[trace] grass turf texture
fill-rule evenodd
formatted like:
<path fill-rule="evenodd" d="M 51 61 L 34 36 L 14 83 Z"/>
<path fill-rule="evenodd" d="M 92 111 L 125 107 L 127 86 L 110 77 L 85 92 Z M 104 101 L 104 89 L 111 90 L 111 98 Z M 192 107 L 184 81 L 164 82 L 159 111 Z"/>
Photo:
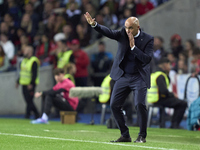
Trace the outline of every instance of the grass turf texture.
<path fill-rule="evenodd" d="M 68 150 L 134 150 L 158 149 L 161 150 L 177 149 L 192 150 L 200 150 L 200 132 L 195 132 L 183 130 L 164 129 L 154 128 L 148 128 L 147 143 L 110 143 L 109 140 L 115 140 L 120 137 L 120 133 L 118 129 L 107 129 L 106 126 L 96 125 L 77 124 L 71 125 L 64 125 L 59 122 L 51 122 L 47 125 L 39 124 L 41 125 L 36 125 L 30 124 L 30 120 L 16 119 L 0 119 L 0 150 L 59 150 L 63 149 Z M 130 133 L 133 141 L 136 139 L 139 128 L 137 127 L 129 127 Z"/>

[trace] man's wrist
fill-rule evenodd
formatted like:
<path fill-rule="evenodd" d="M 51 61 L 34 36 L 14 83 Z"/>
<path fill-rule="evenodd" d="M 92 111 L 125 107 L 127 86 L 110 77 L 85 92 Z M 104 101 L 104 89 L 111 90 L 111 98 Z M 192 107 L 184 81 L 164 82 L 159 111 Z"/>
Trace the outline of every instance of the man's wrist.
<path fill-rule="evenodd" d="M 135 45 L 130 49 L 133 50 L 134 50 L 135 46 Z"/>
<path fill-rule="evenodd" d="M 94 24 L 91 24 L 91 28 L 92 26 L 93 28 L 97 26 L 97 23 L 96 20 Z"/>

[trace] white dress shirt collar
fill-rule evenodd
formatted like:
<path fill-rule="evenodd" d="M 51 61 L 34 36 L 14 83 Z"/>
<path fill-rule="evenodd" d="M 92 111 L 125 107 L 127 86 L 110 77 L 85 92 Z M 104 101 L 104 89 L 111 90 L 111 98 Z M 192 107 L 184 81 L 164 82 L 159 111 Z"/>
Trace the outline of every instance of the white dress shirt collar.
<path fill-rule="evenodd" d="M 137 35 L 134 36 L 134 38 L 136 38 L 140 35 L 140 31 L 139 29 Z"/>

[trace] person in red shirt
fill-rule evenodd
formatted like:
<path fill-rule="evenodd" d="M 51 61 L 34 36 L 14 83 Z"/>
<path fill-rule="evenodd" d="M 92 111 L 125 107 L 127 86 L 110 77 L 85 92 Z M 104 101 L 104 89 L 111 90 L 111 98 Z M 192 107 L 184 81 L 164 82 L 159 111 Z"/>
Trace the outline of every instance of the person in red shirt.
<path fill-rule="evenodd" d="M 87 86 L 88 71 L 87 68 L 89 64 L 89 58 L 87 54 L 87 53 L 80 49 L 80 43 L 78 39 L 73 39 L 71 43 L 71 48 L 73 51 L 73 56 L 74 54 L 76 68 L 77 70 L 75 74 L 75 80 L 76 86 Z"/>
<path fill-rule="evenodd" d="M 66 78 L 65 77 L 65 73 L 63 69 L 58 68 L 54 70 L 54 76 L 57 83 L 53 88 L 47 91 L 41 92 L 37 92 L 35 93 L 35 97 L 38 98 L 41 96 L 43 97 L 44 107 L 43 113 L 41 118 L 39 118 L 36 120 L 31 121 L 32 124 L 47 124 L 48 122 L 48 116 L 52 107 L 53 106 L 54 106 L 60 110 L 67 111 L 75 111 L 77 108 L 79 101 L 77 97 L 73 98 L 69 97 L 69 90 L 73 87 L 75 87 L 74 83 L 70 80 Z"/>
<path fill-rule="evenodd" d="M 153 9 L 154 9 L 154 7 L 152 3 L 147 0 L 140 0 L 140 3 L 137 4 L 136 9 L 136 15 L 138 16 L 143 15 Z"/>

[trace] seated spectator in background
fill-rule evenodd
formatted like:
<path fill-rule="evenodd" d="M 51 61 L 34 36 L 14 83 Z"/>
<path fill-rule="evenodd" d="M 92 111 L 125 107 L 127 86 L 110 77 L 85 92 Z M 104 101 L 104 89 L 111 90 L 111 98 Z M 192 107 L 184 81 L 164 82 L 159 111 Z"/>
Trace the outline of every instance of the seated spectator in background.
<path fill-rule="evenodd" d="M 88 69 L 87 68 L 89 64 L 89 58 L 86 52 L 85 52 L 81 49 L 80 48 L 80 43 L 78 39 L 73 39 L 71 43 L 71 46 L 70 46 L 73 51 L 73 53 L 75 61 L 76 68 L 77 70 L 75 74 L 75 78 L 76 86 L 87 86 L 88 73 Z"/>
<path fill-rule="evenodd" d="M 37 45 L 35 56 L 36 54 L 36 56 L 40 61 L 40 65 L 42 66 L 49 65 L 51 61 L 51 58 L 49 54 L 50 52 L 51 47 L 50 47 L 51 45 L 47 35 L 43 34 L 41 38 L 41 43 L 38 47 Z"/>
<path fill-rule="evenodd" d="M 136 16 L 136 4 L 134 0 L 125 0 L 125 2 L 121 7 L 119 10 L 119 14 L 120 12 L 119 16 L 121 13 L 122 15 L 125 9 L 129 9 L 131 11 L 131 15 L 129 16 Z"/>
<path fill-rule="evenodd" d="M 56 15 L 56 21 L 55 19 L 56 23 L 54 25 L 54 33 L 58 33 L 63 31 L 62 30 L 63 27 L 66 23 L 65 19 L 62 15 L 58 15 L 57 17 Z"/>
<path fill-rule="evenodd" d="M 9 60 L 10 61 L 13 59 L 15 50 L 14 44 L 9 40 L 8 39 L 8 35 L 4 33 L 1 33 L 0 40 L 0 45 L 2 46 L 5 53 Z"/>
<path fill-rule="evenodd" d="M 174 53 L 169 53 L 168 52 L 167 57 L 170 63 L 170 66 L 171 70 L 175 70 L 177 73 L 177 58 L 174 58 L 176 57 L 172 54 Z"/>
<path fill-rule="evenodd" d="M 66 78 L 65 79 L 65 74 L 63 69 L 58 68 L 54 70 L 54 77 L 57 83 L 51 90 L 40 92 L 36 92 L 35 94 L 35 98 L 40 98 L 38 97 L 42 96 L 43 107 L 42 112 L 43 113 L 41 118 L 36 119 L 38 120 L 34 120 L 30 123 L 35 124 L 47 124 L 48 122 L 48 117 L 50 113 L 52 106 L 54 106 L 60 110 L 65 111 L 76 111 L 79 101 L 77 97 L 73 98 L 69 97 L 69 92 L 72 87 L 75 87 L 74 83 L 70 80 Z"/>
<path fill-rule="evenodd" d="M 11 40 L 15 39 L 14 38 L 14 34 L 15 30 L 14 29 L 10 29 L 7 23 L 5 22 L 1 22 L 0 27 L 0 33 L 4 33 L 8 35 L 8 39 Z"/>
<path fill-rule="evenodd" d="M 125 21 L 130 17 L 131 17 L 131 10 L 127 8 L 123 11 L 123 15 L 121 17 L 120 15 L 119 26 L 124 26 Z"/>
<path fill-rule="evenodd" d="M 158 37 L 154 37 L 154 48 L 153 57 L 155 61 L 155 63 L 158 63 L 162 58 L 167 56 L 167 54 L 164 49 L 163 46 L 163 44 L 164 42 L 162 37 L 156 36 Z"/>
<path fill-rule="evenodd" d="M 36 33 L 37 29 L 35 25 L 31 19 L 29 13 L 28 15 L 27 13 L 23 15 L 21 22 L 20 27 L 24 29 L 26 33 L 32 37 L 33 38 Z"/>
<path fill-rule="evenodd" d="M 193 54 L 193 60 L 190 62 L 193 64 L 193 68 L 191 69 L 193 74 L 193 75 L 197 75 L 200 74 L 200 48 L 195 48 Z"/>
<path fill-rule="evenodd" d="M 101 41 L 102 42 L 99 42 L 98 48 L 98 52 L 93 54 L 92 53 L 91 60 L 91 66 L 93 71 L 92 78 L 94 85 L 95 86 L 100 86 L 102 82 L 106 75 L 110 73 L 110 69 L 113 61 L 113 56 L 110 52 L 106 52 L 106 48 L 105 43 Z"/>
<path fill-rule="evenodd" d="M 90 34 L 91 36 L 91 32 L 92 30 L 90 26 L 87 22 L 87 21 L 82 13 L 81 18 L 79 25 L 80 23 L 83 27 L 84 32 Z"/>
<path fill-rule="evenodd" d="M 34 13 L 34 8 L 32 3 L 28 2 L 30 3 L 25 4 L 24 9 L 25 10 L 24 14 L 29 14 L 33 25 L 34 26 L 35 26 L 37 30 L 38 28 L 38 24 L 41 19 L 37 13 L 35 11 Z"/>
<path fill-rule="evenodd" d="M 139 0 L 141 1 L 137 4 L 136 9 L 136 15 L 139 16 L 143 15 L 150 11 L 150 10 L 154 9 L 154 7 L 152 3 L 147 0 Z"/>
<path fill-rule="evenodd" d="M 3 19 L 6 24 L 6 28 L 7 27 L 9 31 L 8 30 L 9 35 L 9 39 L 13 41 L 14 39 L 14 37 L 16 29 L 19 25 L 20 24 L 16 25 L 15 23 L 12 16 L 9 14 L 5 14 L 4 17 L 4 19 Z"/>
<path fill-rule="evenodd" d="M 115 29 L 119 26 L 117 25 L 118 23 L 118 19 L 116 15 L 111 13 L 111 12 L 108 6 L 104 6 L 101 11 L 101 13 L 103 16 L 103 21 L 104 19 L 105 26 L 110 27 L 111 29 Z"/>
<path fill-rule="evenodd" d="M 149 0 L 154 6 L 155 7 L 156 7 L 170 0 Z"/>
<path fill-rule="evenodd" d="M 65 37 L 67 43 L 71 42 L 73 38 L 74 39 L 75 38 L 75 34 L 72 28 L 71 24 L 67 24 L 63 26 L 62 31 L 64 33 Z"/>
<path fill-rule="evenodd" d="M 8 1 L 7 2 L 7 7 L 6 11 L 8 11 L 5 13 L 8 13 L 12 15 L 14 19 L 15 23 L 15 24 L 19 24 L 19 21 L 21 17 L 21 11 L 19 7 L 17 6 L 15 1 L 14 0 L 10 0 Z"/>
<path fill-rule="evenodd" d="M 169 60 L 166 58 L 164 58 L 160 60 L 158 64 L 158 69 L 155 73 L 151 74 L 151 88 L 147 90 L 147 101 L 150 103 L 152 103 L 160 105 L 164 107 L 174 108 L 174 113 L 171 121 L 171 125 L 170 128 L 177 129 L 181 128 L 180 127 L 179 125 L 182 119 L 185 112 L 185 110 L 187 106 L 187 102 L 178 99 L 176 95 L 170 92 L 169 91 L 168 89 L 170 81 L 169 77 L 170 65 Z"/>
<path fill-rule="evenodd" d="M 39 20 L 43 19 L 42 18 L 43 5 L 40 0 L 29 0 L 30 2 L 31 4 L 32 2 L 34 13 L 37 13 L 39 16 Z"/>
<path fill-rule="evenodd" d="M 178 61 L 178 67 L 177 65 L 178 69 L 177 67 L 177 73 L 180 74 L 184 74 L 188 73 L 188 68 L 186 63 L 187 62 L 181 59 L 179 60 Z"/>
<path fill-rule="evenodd" d="M 19 57 L 23 57 L 24 49 L 25 47 L 29 45 L 29 41 L 28 37 L 24 34 L 25 35 L 22 35 L 18 38 L 20 38 L 20 43 L 16 48 L 17 52 L 17 56 Z"/>
<path fill-rule="evenodd" d="M 84 32 L 83 26 L 80 24 L 78 24 L 76 28 L 76 32 L 79 40 L 80 42 L 80 47 L 85 47 L 89 45 L 89 41 L 90 41 L 91 34 L 87 32 Z"/>
<path fill-rule="evenodd" d="M 91 16 L 94 17 L 98 14 L 97 13 L 95 6 L 91 3 L 87 3 L 84 7 L 86 7 L 84 9 L 86 10 L 81 13 L 87 12 L 90 13 Z"/>
<path fill-rule="evenodd" d="M 179 54 L 179 53 L 183 51 L 183 46 L 181 45 L 182 43 L 181 44 L 181 39 L 180 35 L 176 34 L 175 34 L 171 37 L 170 41 L 171 43 L 170 42 L 171 45 L 171 49 L 173 54 L 177 59 Z"/>
<path fill-rule="evenodd" d="M 51 39 L 53 39 L 55 33 L 54 30 L 55 25 L 56 21 L 56 16 L 53 14 L 51 14 L 46 21 L 46 22 L 44 25 L 43 23 L 41 27 L 40 25 L 39 31 L 43 34 L 49 35 L 47 36 Z"/>
<path fill-rule="evenodd" d="M 3 72 L 7 71 L 10 65 L 9 60 L 4 51 L 2 46 L 0 44 L 0 73 Z"/>
<path fill-rule="evenodd" d="M 81 12 L 77 7 L 76 3 L 75 2 L 71 2 L 69 7 L 70 8 L 66 10 L 66 14 L 67 14 L 69 20 L 72 24 L 73 29 L 76 30 L 76 27 L 79 22 L 81 16 Z"/>
<path fill-rule="evenodd" d="M 195 43 L 191 40 L 187 40 L 185 43 L 185 49 L 184 49 L 187 53 L 188 59 L 187 63 L 188 69 L 188 73 L 191 73 L 193 71 L 191 69 L 193 68 L 193 64 L 191 62 L 193 59 L 193 52 L 195 47 Z"/>
<path fill-rule="evenodd" d="M 53 4 L 50 2 L 46 2 L 44 5 L 44 10 L 42 16 L 43 23 L 46 24 L 48 20 L 49 16 L 51 16 L 53 13 Z"/>
<path fill-rule="evenodd" d="M 65 65 L 64 69 L 65 73 L 65 78 L 67 78 L 71 80 L 74 84 L 75 85 L 76 85 L 75 82 L 74 76 L 76 72 L 76 67 L 74 63 L 67 63 L 69 64 Z"/>

